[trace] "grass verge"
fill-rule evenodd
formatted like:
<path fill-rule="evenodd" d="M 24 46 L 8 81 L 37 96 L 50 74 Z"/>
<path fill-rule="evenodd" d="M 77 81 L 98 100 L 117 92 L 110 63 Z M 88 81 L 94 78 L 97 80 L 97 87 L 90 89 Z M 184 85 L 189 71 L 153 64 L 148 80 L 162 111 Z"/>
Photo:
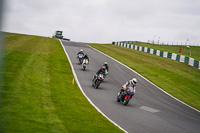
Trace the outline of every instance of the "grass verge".
<path fill-rule="evenodd" d="M 5 33 L 5 40 L 6 44 L 4 52 L 4 68 L 1 73 L 4 81 L 1 83 L 0 96 L 0 132 L 3 133 L 42 133 L 46 132 L 51 133 L 84 132 L 122 132 L 120 129 L 111 123 L 96 110 L 87 100 L 83 95 L 77 85 L 78 84 L 72 85 L 73 74 L 72 74 L 70 65 L 59 41 L 55 39 L 42 37 Z"/>
<path fill-rule="evenodd" d="M 155 55 L 151 55 L 151 54 L 122 47 L 110 44 L 87 44 L 95 48 L 116 59 L 139 73 L 167 92 L 175 97 L 199 110 L 200 110 L 200 70 L 186 64 L 175 61 L 165 58 L 160 57 Z"/>

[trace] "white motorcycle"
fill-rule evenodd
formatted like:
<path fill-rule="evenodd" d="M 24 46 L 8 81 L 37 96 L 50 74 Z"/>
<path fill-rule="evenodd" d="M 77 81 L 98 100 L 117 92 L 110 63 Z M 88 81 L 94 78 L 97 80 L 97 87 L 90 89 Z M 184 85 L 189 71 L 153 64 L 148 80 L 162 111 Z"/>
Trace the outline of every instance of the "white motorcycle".
<path fill-rule="evenodd" d="M 84 59 L 82 62 L 82 66 L 84 71 L 85 71 L 86 67 L 89 63 L 88 59 Z"/>

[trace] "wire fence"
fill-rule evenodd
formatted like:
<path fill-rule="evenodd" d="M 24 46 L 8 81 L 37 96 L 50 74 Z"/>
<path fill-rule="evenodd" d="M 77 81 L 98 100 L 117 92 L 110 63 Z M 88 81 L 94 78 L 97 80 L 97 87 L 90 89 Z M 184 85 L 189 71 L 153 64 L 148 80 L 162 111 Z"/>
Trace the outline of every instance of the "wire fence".
<path fill-rule="evenodd" d="M 187 41 L 186 42 L 182 42 L 168 41 L 158 41 L 160 40 L 156 41 L 152 40 L 148 40 L 147 43 L 161 45 L 179 45 L 192 46 L 200 46 L 200 43 L 191 42 Z"/>

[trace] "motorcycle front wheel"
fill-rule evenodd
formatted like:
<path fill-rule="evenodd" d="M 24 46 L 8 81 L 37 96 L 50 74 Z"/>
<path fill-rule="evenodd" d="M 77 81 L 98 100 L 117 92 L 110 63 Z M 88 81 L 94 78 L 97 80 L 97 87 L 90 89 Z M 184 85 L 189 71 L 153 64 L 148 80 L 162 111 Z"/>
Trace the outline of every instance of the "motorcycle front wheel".
<path fill-rule="evenodd" d="M 130 99 L 130 97 L 127 97 L 123 102 L 124 107 L 126 105 L 127 105 Z"/>
<path fill-rule="evenodd" d="M 95 84 L 95 88 L 96 90 L 99 86 L 101 82 L 100 80 L 97 80 Z"/>

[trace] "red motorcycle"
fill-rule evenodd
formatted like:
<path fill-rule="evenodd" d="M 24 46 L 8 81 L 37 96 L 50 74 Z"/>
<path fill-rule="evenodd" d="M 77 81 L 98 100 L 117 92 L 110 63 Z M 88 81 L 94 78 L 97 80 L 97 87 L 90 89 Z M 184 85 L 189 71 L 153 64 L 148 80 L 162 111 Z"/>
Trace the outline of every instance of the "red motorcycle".
<path fill-rule="evenodd" d="M 121 101 L 123 105 L 127 105 L 134 94 L 134 88 L 133 87 L 129 87 L 124 91 L 122 91 L 118 93 L 117 98 L 117 102 L 120 102 Z"/>

